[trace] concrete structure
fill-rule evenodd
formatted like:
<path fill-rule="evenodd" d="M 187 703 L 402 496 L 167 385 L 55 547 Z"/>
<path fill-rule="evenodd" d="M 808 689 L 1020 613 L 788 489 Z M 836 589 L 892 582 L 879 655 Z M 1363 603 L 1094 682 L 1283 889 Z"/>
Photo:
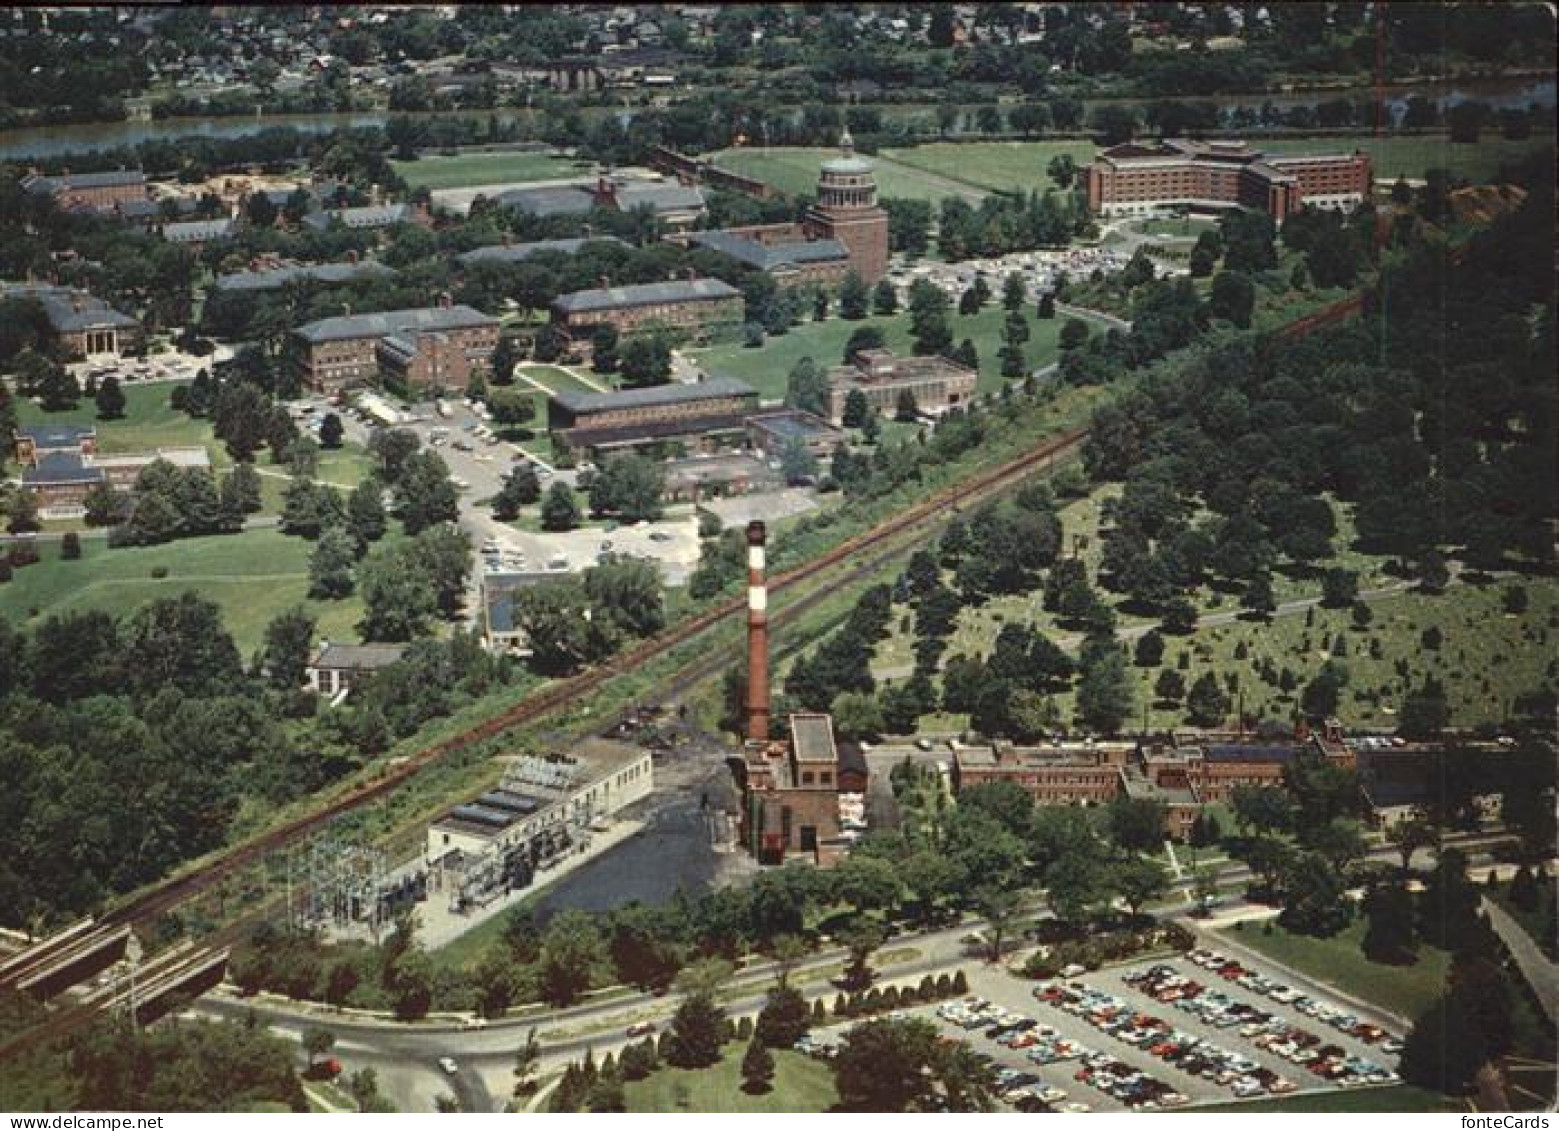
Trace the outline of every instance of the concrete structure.
<path fill-rule="evenodd" d="M 690 502 L 697 503 L 709 499 L 743 495 L 751 492 L 775 489 L 783 484 L 782 477 L 763 461 L 745 452 L 714 455 L 703 455 L 668 461 L 665 466 L 664 500 L 671 503 Z"/>
<path fill-rule="evenodd" d="M 827 370 L 830 420 L 836 425 L 842 423 L 847 399 L 852 390 L 860 390 L 873 410 L 889 418 L 896 414 L 900 398 L 906 391 L 912 394 L 919 413 L 936 415 L 967 402 L 973 395 L 978 379 L 978 372 L 941 357 L 897 357 L 888 350 L 857 350 L 853 365 L 836 366 Z"/>
<path fill-rule="evenodd" d="M 756 520 L 747 527 L 749 584 L 748 589 L 748 638 L 745 743 L 733 769 L 741 792 L 740 839 L 761 863 L 783 863 L 787 856 L 802 854 L 824 867 L 837 862 L 848 848 L 842 825 L 842 808 L 855 812 L 867 787 L 867 761 L 857 745 L 837 743 L 830 715 L 798 712 L 789 716 L 790 741 L 772 739 L 770 728 L 771 701 L 769 687 L 765 526 Z"/>
<path fill-rule="evenodd" d="M 133 348 L 143 340 L 144 334 L 140 322 L 82 290 L 56 285 L 24 283 L 0 283 L 0 299 L 28 299 L 38 302 L 58 339 L 61 354 L 68 358 L 82 358 L 97 355 L 117 355 Z"/>
<path fill-rule="evenodd" d="M 606 818 L 652 793 L 653 765 L 651 752 L 608 740 L 584 739 L 567 753 L 552 760 L 522 755 L 514 760 L 498 786 L 447 812 L 428 827 L 424 860 L 433 878 L 430 886 L 448 893 L 452 911 L 463 911 L 529 885 L 539 871 L 579 844 L 588 844 L 592 831 Z"/>
<path fill-rule="evenodd" d="M 325 640 L 311 658 L 305 670 L 306 685 L 312 690 L 327 697 L 344 696 L 356 682 L 400 660 L 406 647 L 398 644 L 352 644 Z"/>
<path fill-rule="evenodd" d="M 781 459 L 791 443 L 801 443 L 816 459 L 823 460 L 830 458 L 836 448 L 847 439 L 846 433 L 820 417 L 806 411 L 787 409 L 753 415 L 747 418 L 746 425 L 749 442 L 754 449 L 770 459 Z"/>
<path fill-rule="evenodd" d="M 1353 208 L 1369 198 L 1373 177 L 1371 159 L 1360 150 L 1348 155 L 1280 155 L 1263 153 L 1240 141 L 1195 141 L 1167 138 L 1161 142 L 1132 142 L 1102 150 L 1086 171 L 1087 204 L 1093 213 L 1108 216 L 1145 214 L 1169 205 L 1218 210 L 1236 207 L 1263 211 L 1280 220 L 1308 204 L 1328 208 Z"/>
<path fill-rule="evenodd" d="M 742 292 L 718 279 L 705 278 L 583 290 L 559 296 L 552 304 L 552 320 L 575 347 L 587 347 L 588 340 L 595 327 L 611 324 L 623 335 L 657 329 L 669 330 L 684 338 L 703 339 L 711 328 L 741 323 L 746 313 Z"/>
<path fill-rule="evenodd" d="M 317 392 L 336 392 L 348 386 L 377 381 L 381 374 L 381 362 L 388 352 L 388 366 L 395 375 L 420 383 L 437 374 L 462 388 L 471 368 L 487 364 L 498 342 L 499 320 L 465 305 L 447 305 L 326 318 L 301 326 L 293 332 L 301 343 L 300 356 L 305 384 Z M 400 339 L 383 352 L 380 344 L 390 337 Z"/>
<path fill-rule="evenodd" d="M 698 383 L 679 383 L 607 393 L 555 393 L 549 398 L 548 425 L 555 441 L 576 450 L 603 451 L 662 443 L 684 443 L 705 451 L 740 442 L 747 415 L 757 408 L 758 393 L 749 386 L 729 378 L 712 378 Z"/>
<path fill-rule="evenodd" d="M 147 201 L 147 186 L 144 174 L 137 169 L 73 174 L 67 171 L 57 176 L 30 175 L 22 180 L 21 187 L 30 194 L 51 197 L 59 208 L 68 211 L 112 212 L 121 204 Z"/>

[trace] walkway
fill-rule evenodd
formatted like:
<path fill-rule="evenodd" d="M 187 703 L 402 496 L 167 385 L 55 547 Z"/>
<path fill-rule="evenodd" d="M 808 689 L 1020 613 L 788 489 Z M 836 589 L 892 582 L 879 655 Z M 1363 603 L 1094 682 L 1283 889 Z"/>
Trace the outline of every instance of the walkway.
<path fill-rule="evenodd" d="M 1551 1022 L 1559 1022 L 1559 965 L 1548 959 L 1531 935 L 1507 912 L 1496 903 L 1485 897 L 1482 901 L 1482 908 L 1495 932 L 1506 945 L 1541 1006 Z"/>

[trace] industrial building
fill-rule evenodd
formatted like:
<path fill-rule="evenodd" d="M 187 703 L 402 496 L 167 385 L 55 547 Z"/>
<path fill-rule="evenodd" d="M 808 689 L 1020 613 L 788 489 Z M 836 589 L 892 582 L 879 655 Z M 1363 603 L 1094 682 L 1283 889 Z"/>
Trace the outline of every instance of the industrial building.
<path fill-rule="evenodd" d="M 1353 208 L 1369 198 L 1373 181 L 1371 160 L 1367 153 L 1320 155 L 1281 155 L 1264 153 L 1241 141 L 1200 141 L 1167 138 L 1159 142 L 1131 142 L 1102 150 L 1085 172 L 1089 211 L 1103 216 L 1144 215 L 1168 206 L 1215 210 L 1243 208 L 1264 212 L 1279 220 L 1307 205 L 1329 208 Z"/>
<path fill-rule="evenodd" d="M 746 740 L 733 768 L 740 793 L 739 840 L 761 863 L 783 863 L 787 857 L 803 856 L 824 867 L 839 861 L 848 849 L 850 838 L 845 835 L 846 815 L 858 814 L 868 782 L 867 764 L 859 745 L 837 741 L 829 714 L 796 713 L 789 716 L 790 739 L 774 739 L 771 733 L 765 557 L 766 527 L 756 520 L 747 527 L 749 584 L 748 593 L 748 681 L 746 697 Z"/>
<path fill-rule="evenodd" d="M 912 396 L 919 413 L 935 415 L 968 402 L 974 393 L 978 379 L 978 372 L 941 357 L 899 357 L 884 349 L 856 350 L 852 364 L 829 368 L 827 373 L 830 420 L 837 425 L 842 423 L 847 399 L 852 391 L 860 390 L 873 412 L 890 417 L 896 414 L 901 397 L 906 393 Z"/>
<path fill-rule="evenodd" d="M 653 764 L 651 752 L 608 740 L 585 739 L 566 755 L 552 760 L 526 755 L 513 759 L 498 786 L 446 812 L 428 827 L 425 855 L 431 890 L 443 892 L 456 913 L 476 908 L 532 883 L 536 875 L 573 852 L 587 850 L 593 831 L 599 831 L 604 820 L 653 792 Z"/>

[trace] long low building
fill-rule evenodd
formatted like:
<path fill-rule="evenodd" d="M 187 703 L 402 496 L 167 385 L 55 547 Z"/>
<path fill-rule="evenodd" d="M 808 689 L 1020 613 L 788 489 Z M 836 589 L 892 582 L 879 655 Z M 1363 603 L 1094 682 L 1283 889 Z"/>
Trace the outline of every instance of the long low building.
<path fill-rule="evenodd" d="M 575 255 L 587 246 L 593 244 L 627 246 L 622 240 L 610 235 L 592 236 L 574 238 L 564 238 L 515 243 L 506 238 L 504 243 L 473 249 L 455 257 L 462 266 L 468 267 L 483 263 L 496 263 L 515 264 L 524 262 L 536 255 L 547 254 Z"/>
<path fill-rule="evenodd" d="M 553 322 L 575 346 L 587 346 L 590 336 L 598 326 L 612 325 L 623 335 L 654 329 L 666 329 L 685 337 L 702 338 L 714 326 L 741 324 L 746 312 L 742 292 L 718 279 L 704 278 L 582 290 L 557 297 L 551 306 Z"/>
<path fill-rule="evenodd" d="M 1280 219 L 1308 205 L 1351 209 L 1369 198 L 1373 180 L 1371 158 L 1361 150 L 1350 154 L 1283 155 L 1264 153 L 1241 141 L 1199 141 L 1168 139 L 1158 142 L 1131 142 L 1102 150 L 1085 172 L 1089 211 L 1106 216 L 1147 214 L 1161 207 L 1178 206 L 1216 210 L 1243 208 L 1265 212 Z"/>
<path fill-rule="evenodd" d="M 697 383 L 679 383 L 606 393 L 555 392 L 549 399 L 548 424 L 555 441 L 575 450 L 601 451 L 675 441 L 706 451 L 741 442 L 747 416 L 758 408 L 758 392 L 751 387 L 735 379 L 715 377 Z"/>
<path fill-rule="evenodd" d="M 311 322 L 293 331 L 302 347 L 299 353 L 304 383 L 317 392 L 336 392 L 348 386 L 377 382 L 382 374 L 381 361 L 410 386 L 436 385 L 448 388 L 464 388 L 474 367 L 486 367 L 499 340 L 499 320 L 467 306 L 446 304 L 438 306 L 332 317 Z M 387 339 L 394 339 L 387 351 L 380 349 Z"/>
<path fill-rule="evenodd" d="M 935 415 L 968 402 L 973 395 L 978 381 L 978 372 L 939 356 L 898 357 L 886 350 L 857 350 L 851 365 L 833 367 L 827 371 L 830 421 L 837 425 L 842 423 L 847 401 L 852 391 L 860 391 L 873 411 L 891 418 L 897 411 L 900 400 L 906 393 L 913 398 L 918 412 Z"/>
<path fill-rule="evenodd" d="M 230 273 L 217 277 L 212 284 L 214 290 L 232 293 L 262 292 L 280 289 L 290 284 L 308 282 L 324 286 L 334 286 L 375 278 L 387 279 L 396 276 L 394 269 L 375 261 L 349 261 L 314 265 L 291 265 Z"/>
<path fill-rule="evenodd" d="M 765 225 L 748 228 L 692 232 L 686 237 L 691 244 L 724 254 L 770 275 L 781 286 L 813 285 L 832 288 L 841 285 L 852 269 L 850 249 L 837 238 L 809 238 L 794 225 Z"/>

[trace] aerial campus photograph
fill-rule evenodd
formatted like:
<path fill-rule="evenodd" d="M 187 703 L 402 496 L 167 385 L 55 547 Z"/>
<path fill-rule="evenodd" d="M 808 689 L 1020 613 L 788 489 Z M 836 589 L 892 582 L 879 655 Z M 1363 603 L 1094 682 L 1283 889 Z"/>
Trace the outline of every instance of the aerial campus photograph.
<path fill-rule="evenodd" d="M 8 6 L 0 27 L 0 1110 L 45 1113 L 900 1113 L 1434 1113 L 1467 1126 L 1535 1126 L 1555 1106 L 1559 871 L 1559 383 L 1555 376 L 1555 11 L 1549 4 L 1240 2 Z"/>

